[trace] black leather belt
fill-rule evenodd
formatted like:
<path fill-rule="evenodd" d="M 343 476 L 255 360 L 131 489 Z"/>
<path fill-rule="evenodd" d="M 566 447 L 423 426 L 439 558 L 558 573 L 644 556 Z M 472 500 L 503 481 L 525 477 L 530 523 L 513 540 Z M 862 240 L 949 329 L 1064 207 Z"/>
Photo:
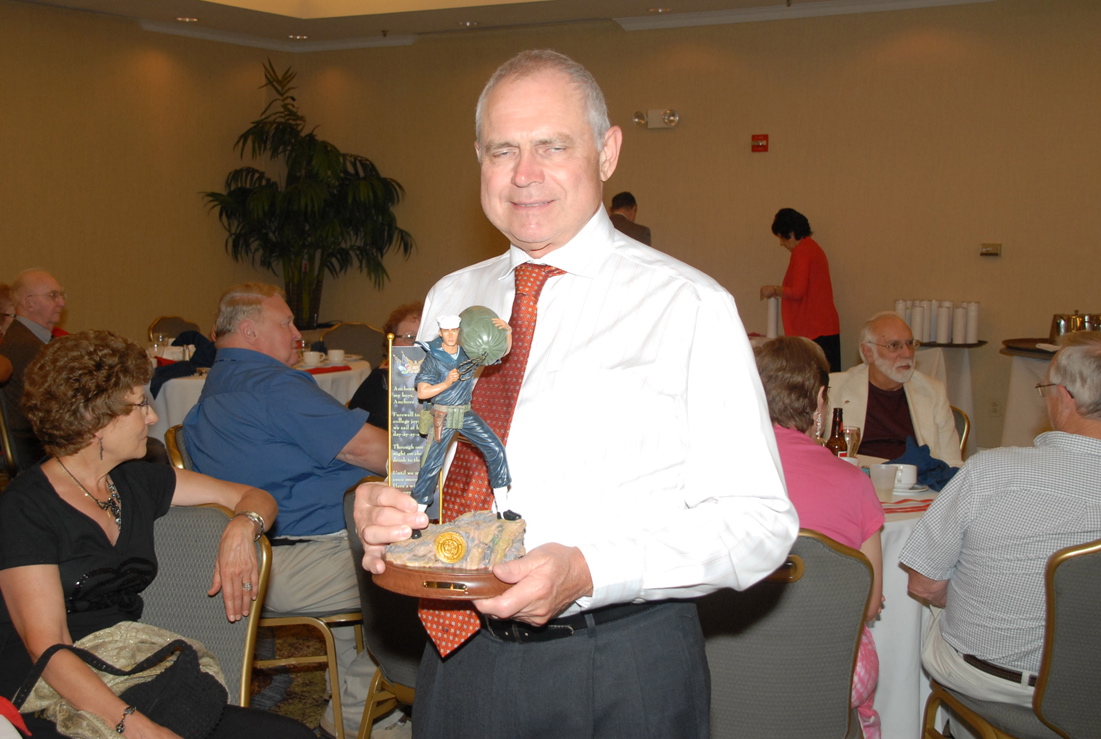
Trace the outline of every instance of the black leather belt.
<path fill-rule="evenodd" d="M 1021 684 L 1022 674 L 1023 673 L 999 666 L 981 659 L 973 655 L 963 655 L 963 658 L 966 663 L 988 674 L 1019 684 Z M 1036 681 L 1036 675 L 1030 675 L 1027 683 L 1029 687 L 1035 687 Z"/>
<path fill-rule="evenodd" d="M 550 620 L 545 626 L 537 627 L 523 622 L 511 620 L 501 620 L 486 616 L 481 616 L 482 628 L 491 635 L 501 640 L 519 643 L 544 642 L 571 636 L 589 627 L 590 619 L 593 626 L 609 623 L 633 616 L 654 608 L 658 604 L 652 603 L 626 604 L 609 606 L 591 611 Z"/>

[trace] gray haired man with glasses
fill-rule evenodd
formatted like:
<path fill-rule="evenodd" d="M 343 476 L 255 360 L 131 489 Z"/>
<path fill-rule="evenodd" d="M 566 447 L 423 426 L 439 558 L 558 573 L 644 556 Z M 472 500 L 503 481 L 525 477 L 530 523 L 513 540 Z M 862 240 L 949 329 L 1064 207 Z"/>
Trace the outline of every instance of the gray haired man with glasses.
<path fill-rule="evenodd" d="M 59 321 L 65 305 L 65 292 L 56 279 L 48 273 L 38 268 L 21 272 L 11 286 L 11 295 L 15 308 L 15 318 L 0 342 L 0 354 L 7 358 L 12 366 L 11 376 L 3 386 L 4 411 L 20 468 L 30 466 L 44 456 L 44 451 L 23 412 L 21 403 L 24 371 L 42 347 L 51 340 L 53 328 Z"/>
<path fill-rule="evenodd" d="M 910 595 L 934 607 L 923 638 L 922 662 L 927 671 L 941 684 L 978 699 L 1031 707 L 1041 662 L 1046 617 L 1044 575 L 1046 562 L 1055 551 L 1101 538 L 1101 333 L 1080 332 L 1067 335 L 1049 366 L 1044 382 L 1038 385 L 1053 430 L 1036 436 L 1032 447 L 1002 447 L 978 453 L 951 480 L 916 526 L 899 557 L 908 570 Z"/>
<path fill-rule="evenodd" d="M 863 363 L 844 372 L 831 374 L 829 396 L 832 408 L 843 408 L 845 424 L 862 427 L 861 453 L 888 459 L 898 458 L 906 450 L 906 437 L 913 437 L 918 444 L 928 445 L 932 456 L 955 468 L 962 465 L 959 439 L 944 383 L 915 370 L 915 349 L 920 345 L 903 318 L 893 311 L 873 315 L 862 327 L 859 347 Z"/>

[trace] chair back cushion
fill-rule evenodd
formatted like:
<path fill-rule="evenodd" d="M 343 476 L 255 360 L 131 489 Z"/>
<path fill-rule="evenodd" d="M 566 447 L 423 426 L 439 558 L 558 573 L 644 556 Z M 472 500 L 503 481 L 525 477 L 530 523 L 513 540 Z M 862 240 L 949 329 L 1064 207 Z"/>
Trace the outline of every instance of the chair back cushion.
<path fill-rule="evenodd" d="M 1046 676 L 1042 667 L 1034 706 L 1043 721 L 1072 738 L 1101 736 L 1101 673 L 1098 668 L 1101 654 L 1101 540 L 1061 550 L 1050 558 L 1047 573 L 1048 601 L 1048 624 L 1045 642 L 1044 661 L 1047 665 Z"/>
<path fill-rule="evenodd" d="M 207 595 L 219 542 L 228 518 L 223 510 L 210 507 L 174 507 L 155 523 L 155 544 L 159 570 L 154 581 L 142 595 L 145 605 L 141 620 L 202 642 L 217 658 L 225 676 L 231 705 L 241 705 L 241 687 L 247 646 L 251 629 L 254 640 L 256 626 L 253 617 L 234 623 L 228 622 L 221 593 L 211 598 Z"/>
<path fill-rule="evenodd" d="M 379 330 L 365 323 L 344 322 L 338 324 L 322 333 L 321 339 L 328 349 L 342 349 L 347 352 L 361 355 L 374 368 L 380 364 L 385 354 L 385 335 Z"/>
<path fill-rule="evenodd" d="M 175 338 L 186 331 L 199 331 L 198 325 L 186 319 L 176 316 L 161 316 L 154 320 L 148 330 L 149 339 L 151 342 L 158 333 L 167 335 L 171 340 Z"/>
<path fill-rule="evenodd" d="M 766 579 L 743 592 L 722 590 L 700 599 L 699 606 L 712 682 L 711 711 L 711 736 L 715 739 L 726 737 L 785 738 L 846 737 L 856 720 L 850 708 L 852 676 L 872 577 L 871 566 L 863 555 L 816 532 L 802 530 L 788 558 L 802 560 L 803 573 L 796 581 L 785 582 Z"/>

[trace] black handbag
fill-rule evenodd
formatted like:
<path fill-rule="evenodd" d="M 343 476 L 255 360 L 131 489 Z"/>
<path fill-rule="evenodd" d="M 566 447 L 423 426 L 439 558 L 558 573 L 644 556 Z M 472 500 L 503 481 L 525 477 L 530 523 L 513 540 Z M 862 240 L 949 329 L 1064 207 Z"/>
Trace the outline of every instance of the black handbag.
<path fill-rule="evenodd" d="M 13 700 L 16 707 L 21 707 L 27 700 L 51 657 L 62 648 L 75 653 L 92 668 L 104 674 L 128 678 L 130 685 L 117 694 L 120 698 L 156 723 L 171 730 L 185 739 L 206 739 L 220 720 L 228 699 L 226 688 L 217 678 L 201 669 L 199 656 L 195 648 L 186 640 L 177 637 L 128 668 L 115 667 L 91 651 L 72 645 L 54 644 L 41 655 Z M 60 733 L 75 739 L 107 739 L 119 735 L 97 715 L 75 709 L 64 699 L 53 693 L 46 697 L 46 704 L 39 700 L 29 709 L 42 711 L 47 718 L 54 720 Z M 149 672 L 149 678 L 134 684 L 133 678 Z M 158 671 L 174 655 L 176 660 Z"/>

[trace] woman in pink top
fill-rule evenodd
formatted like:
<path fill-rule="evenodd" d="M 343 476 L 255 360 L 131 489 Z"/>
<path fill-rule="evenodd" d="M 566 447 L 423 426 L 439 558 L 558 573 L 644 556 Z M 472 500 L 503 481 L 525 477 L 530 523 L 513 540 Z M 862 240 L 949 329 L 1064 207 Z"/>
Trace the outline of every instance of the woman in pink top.
<path fill-rule="evenodd" d="M 755 353 L 773 424 L 789 496 L 799 515 L 801 526 L 818 531 L 845 545 L 862 551 L 873 567 L 872 591 L 866 616 L 870 622 L 882 610 L 882 555 L 880 532 L 884 522 L 883 511 L 870 480 L 858 468 L 835 457 L 815 440 L 822 430 L 823 416 L 828 410 L 828 365 L 821 347 L 804 337 L 779 337 L 756 348 Z M 852 691 L 852 705 L 858 710 L 865 739 L 880 739 L 880 721 L 873 704 L 878 676 L 878 660 L 872 635 L 865 624 L 861 639 Z"/>

